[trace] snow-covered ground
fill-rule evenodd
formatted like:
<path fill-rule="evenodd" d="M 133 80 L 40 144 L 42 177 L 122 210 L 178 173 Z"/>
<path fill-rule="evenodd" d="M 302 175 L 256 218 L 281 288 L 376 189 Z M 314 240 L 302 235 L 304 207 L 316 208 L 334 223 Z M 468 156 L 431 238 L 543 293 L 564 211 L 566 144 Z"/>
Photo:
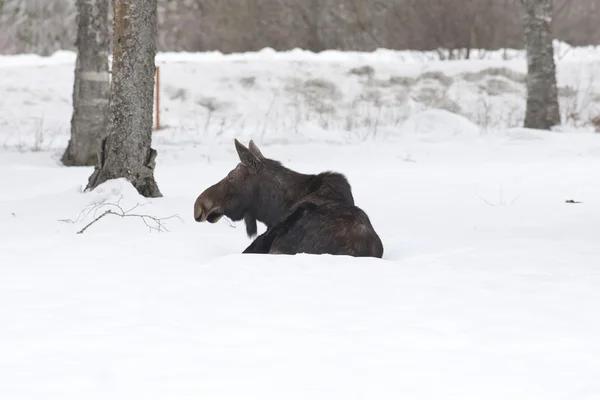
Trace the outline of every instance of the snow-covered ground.
<path fill-rule="evenodd" d="M 164 198 L 145 200 L 125 181 L 110 182 L 89 193 L 82 192 L 92 169 L 61 167 L 58 160 L 68 139 L 73 60 L 68 53 L 35 62 L 32 57 L 0 57 L 0 399 L 435 399 L 600 399 L 600 138 L 589 126 L 566 124 L 556 132 L 539 132 L 516 128 L 523 111 L 522 59 L 442 62 L 394 61 L 392 53 L 308 55 L 302 52 L 276 53 L 266 52 L 231 57 L 216 55 L 160 55 L 157 62 L 161 67 L 161 119 L 168 127 L 155 133 L 155 145 L 159 153 L 156 176 Z M 238 162 L 231 138 L 254 139 L 265 154 L 300 172 L 341 171 L 350 179 L 357 204 L 367 212 L 386 246 L 383 260 L 325 256 L 260 256 L 239 254 L 249 242 L 242 223 L 197 224 L 192 217 L 193 202 L 200 192 L 227 174 Z M 448 93 L 463 93 L 457 115 L 413 100 L 376 106 L 351 106 L 357 96 L 396 98 L 390 76 L 422 79 L 396 79 L 405 91 L 420 93 L 424 87 L 448 87 Z M 599 58 L 590 50 L 584 58 L 566 57 L 559 62 L 559 86 L 594 80 Z M 169 232 L 151 232 L 141 219 L 107 215 L 78 236 L 76 232 L 115 203 L 126 209 L 139 205 L 134 212 L 160 218 L 179 215 L 164 222 Z M 488 126 L 472 116 L 480 106 L 475 88 L 493 79 L 509 82 L 514 91 L 494 95 Z M 365 64 L 373 68 L 373 76 L 346 73 Z M 500 110 L 515 106 L 515 121 L 506 120 Z M 598 82 L 577 92 L 598 93 Z"/>
<path fill-rule="evenodd" d="M 322 141 L 342 143 L 396 137 L 407 119 L 427 109 L 442 109 L 464 116 L 476 125 L 481 134 L 521 126 L 524 117 L 526 63 L 522 52 L 511 51 L 509 60 L 501 59 L 503 52 L 490 52 L 485 59 L 445 61 L 428 60 L 422 53 L 381 50 L 371 53 L 347 53 L 332 51 L 317 54 L 299 50 L 278 53 L 267 49 L 260 52 L 225 55 L 218 53 L 159 53 L 156 63 L 160 68 L 160 124 L 162 129 L 156 135 L 155 142 L 162 144 L 230 143 L 233 137 L 244 139 L 255 138 L 264 143 Z M 51 57 L 27 56 L 0 56 L 0 146 L 35 150 L 65 147 L 69 136 L 75 52 L 59 52 Z M 564 130 L 594 131 L 591 120 L 600 115 L 600 48 L 564 48 L 557 45 L 557 75 Z"/>

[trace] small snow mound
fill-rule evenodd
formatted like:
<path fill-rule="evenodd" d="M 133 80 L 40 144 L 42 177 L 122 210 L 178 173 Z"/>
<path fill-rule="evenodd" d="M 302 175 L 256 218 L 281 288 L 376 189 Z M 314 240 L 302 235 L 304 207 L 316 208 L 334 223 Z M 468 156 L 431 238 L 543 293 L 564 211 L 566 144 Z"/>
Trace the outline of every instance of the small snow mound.
<path fill-rule="evenodd" d="M 92 199 L 93 203 L 117 203 L 122 199 L 128 204 L 144 203 L 144 197 L 140 195 L 130 182 L 124 178 L 119 178 L 110 180 L 98 186 L 89 192 L 93 196 Z"/>
<path fill-rule="evenodd" d="M 93 230 L 97 233 L 108 233 L 116 231 L 127 232 L 156 231 L 162 231 L 165 227 L 158 219 L 162 218 L 155 204 L 139 194 L 130 182 L 125 179 L 121 178 L 107 181 L 88 193 L 89 198 L 88 203 L 78 218 L 78 222 L 82 227 L 92 222 L 94 226 Z M 96 223 L 98 217 L 102 218 L 102 223 Z M 104 218 L 110 211 L 112 215 Z"/>
<path fill-rule="evenodd" d="M 448 111 L 439 109 L 429 109 L 416 114 L 406 120 L 400 127 L 398 132 L 399 136 L 406 137 L 413 137 L 430 140 L 436 140 L 455 139 L 461 137 L 471 138 L 479 136 L 480 128 L 466 118 Z"/>

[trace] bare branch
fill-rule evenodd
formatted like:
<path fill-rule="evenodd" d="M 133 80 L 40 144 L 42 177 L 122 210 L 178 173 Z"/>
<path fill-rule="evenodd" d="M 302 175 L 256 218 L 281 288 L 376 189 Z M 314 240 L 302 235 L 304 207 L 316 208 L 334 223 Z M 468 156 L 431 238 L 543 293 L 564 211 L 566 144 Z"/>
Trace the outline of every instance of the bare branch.
<path fill-rule="evenodd" d="M 112 210 L 107 210 L 101 214 L 79 231 L 78 230 L 77 234 L 82 234 L 92 225 L 107 215 L 114 215 L 123 218 L 133 217 L 134 218 L 140 218 L 144 223 L 150 230 L 150 232 L 154 231 L 161 232 L 169 231 L 163 222 L 177 217 L 181 222 L 182 220 L 178 215 L 174 215 L 167 217 L 158 218 L 153 216 L 141 214 L 132 214 L 122 213 L 116 212 Z"/>
<path fill-rule="evenodd" d="M 109 209 L 102 214 L 96 218 L 91 222 L 84 227 L 84 228 L 77 232 L 77 234 L 81 234 L 93 224 L 111 212 Z"/>
<path fill-rule="evenodd" d="M 138 203 L 134 206 L 128 209 L 124 209 L 120 204 L 123 197 L 122 195 L 116 202 L 105 202 L 92 204 L 83 209 L 75 220 L 69 219 L 63 219 L 58 221 L 73 224 L 77 223 L 80 219 L 84 219 L 91 215 L 95 218 L 76 233 L 81 235 L 90 227 L 101 219 L 109 215 L 114 215 L 123 218 L 139 218 L 149 228 L 150 232 L 154 231 L 161 232 L 169 232 L 164 222 L 176 218 L 183 222 L 180 216 L 176 214 L 166 217 L 155 217 L 147 214 L 133 213 L 133 211 L 146 204 L 142 204 Z M 112 206 L 113 208 L 101 212 L 101 209 Z"/>
<path fill-rule="evenodd" d="M 483 201 L 487 204 L 493 207 L 496 207 L 496 205 L 490 202 L 484 198 L 478 193 L 475 194 Z"/>

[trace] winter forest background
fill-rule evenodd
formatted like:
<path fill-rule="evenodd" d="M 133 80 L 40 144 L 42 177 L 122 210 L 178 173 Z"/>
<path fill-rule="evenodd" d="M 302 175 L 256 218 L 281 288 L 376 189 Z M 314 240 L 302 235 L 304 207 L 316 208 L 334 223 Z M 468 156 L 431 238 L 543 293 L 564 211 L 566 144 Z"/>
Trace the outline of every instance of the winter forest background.
<path fill-rule="evenodd" d="M 0 400 L 84 399 L 437 400 L 600 400 L 600 0 L 111 0 L 0 0 Z M 267 228 L 265 215 L 283 223 L 275 234 L 286 235 L 312 215 L 359 229 L 307 230 L 287 241 L 291 249 L 312 240 L 313 249 L 329 238 L 340 238 L 342 250 L 370 251 L 370 257 L 322 254 L 240 254 Z M 289 211 L 323 182 L 311 175 L 327 171 L 341 172 L 350 182 L 353 203 L 362 209 L 370 222 L 349 212 L 348 195 L 325 189 L 300 213 Z M 229 200 L 245 213 L 237 222 L 223 211 Z M 373 230 L 381 240 L 384 252 L 373 239 Z M 221 181 L 220 190 L 205 190 Z"/>
<path fill-rule="evenodd" d="M 299 48 L 315 51 L 328 49 L 366 51 L 382 48 L 401 50 L 470 49 L 482 49 L 495 50 L 504 48 L 523 49 L 523 20 L 520 0 L 248 0 L 158 0 L 159 33 L 157 40 L 158 51 L 186 51 L 191 52 L 217 50 L 225 53 L 254 51 L 269 47 L 279 51 Z M 75 16 L 75 0 L 0 0 L 0 54 L 32 53 L 48 55 L 58 50 L 73 50 L 76 31 Z M 573 46 L 600 45 L 600 5 L 597 0 L 554 0 L 552 29 L 555 38 Z M 453 57 L 467 57 L 454 53 Z"/>

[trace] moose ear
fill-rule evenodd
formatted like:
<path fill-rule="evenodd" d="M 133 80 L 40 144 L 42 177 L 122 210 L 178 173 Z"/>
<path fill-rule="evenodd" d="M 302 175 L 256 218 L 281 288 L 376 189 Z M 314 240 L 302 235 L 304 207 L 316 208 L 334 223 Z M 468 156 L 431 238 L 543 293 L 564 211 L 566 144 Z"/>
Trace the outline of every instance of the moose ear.
<path fill-rule="evenodd" d="M 264 158 L 264 157 L 259 149 L 256 145 L 253 140 L 250 140 L 249 145 L 249 149 L 253 154 L 259 158 Z"/>
<path fill-rule="evenodd" d="M 239 157 L 242 164 L 254 170 L 256 170 L 260 167 L 261 163 L 260 159 L 255 155 L 247 148 L 243 145 L 236 139 L 234 139 L 235 147 Z"/>

